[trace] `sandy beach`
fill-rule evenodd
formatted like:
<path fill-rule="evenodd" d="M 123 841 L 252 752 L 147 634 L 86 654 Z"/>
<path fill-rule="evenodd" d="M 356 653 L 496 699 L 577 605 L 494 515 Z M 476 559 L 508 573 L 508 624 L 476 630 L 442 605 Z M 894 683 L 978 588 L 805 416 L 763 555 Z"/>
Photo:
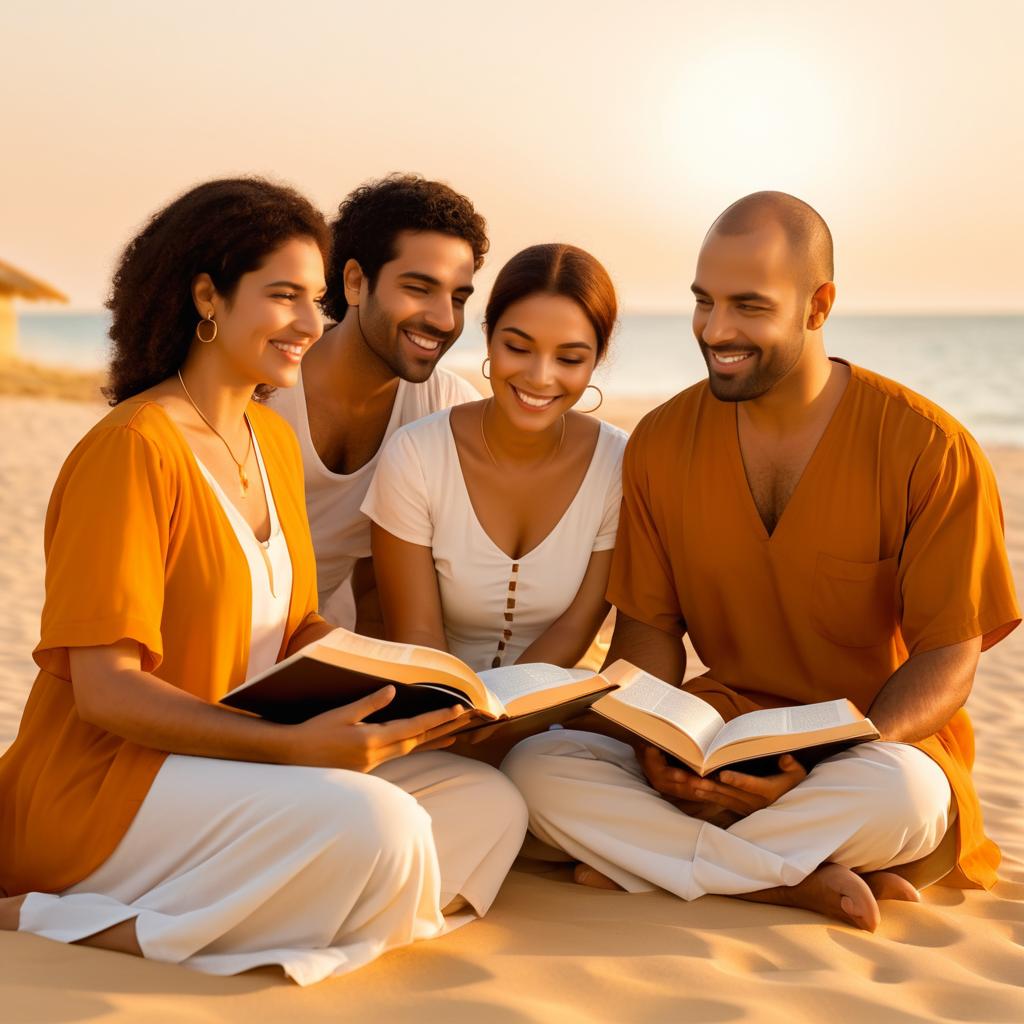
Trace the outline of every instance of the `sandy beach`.
<path fill-rule="evenodd" d="M 882 926 L 872 935 L 799 911 L 710 897 L 688 904 L 664 894 L 632 896 L 572 886 L 567 873 L 524 862 L 512 871 L 489 917 L 441 939 L 395 952 L 354 975 L 301 990 L 270 970 L 224 979 L 106 952 L 62 945 L 23 934 L 0 933 L 0 1018 L 9 1022 L 106 1021 L 171 1022 L 333 1020 L 520 1022 L 673 1021 L 837 1022 L 1020 1021 L 1024 1019 L 1024 767 L 1024 705 L 1019 697 L 1024 670 L 1024 629 L 984 656 L 969 706 L 977 733 L 976 777 L 989 832 L 1003 847 L 1002 880 L 993 893 L 934 887 L 924 893 L 922 905 L 884 904 Z M 0 395 L 0 494 L 0 579 L 7 611 L 0 621 L 0 751 L 12 740 L 34 673 L 30 653 L 36 641 L 43 593 L 42 525 L 49 493 L 62 461 L 79 437 L 105 412 L 102 403 Z M 1000 484 L 1018 592 L 1024 594 L 1024 449 L 989 451 Z M 601 415 L 629 429 L 653 402 L 607 402 Z"/>

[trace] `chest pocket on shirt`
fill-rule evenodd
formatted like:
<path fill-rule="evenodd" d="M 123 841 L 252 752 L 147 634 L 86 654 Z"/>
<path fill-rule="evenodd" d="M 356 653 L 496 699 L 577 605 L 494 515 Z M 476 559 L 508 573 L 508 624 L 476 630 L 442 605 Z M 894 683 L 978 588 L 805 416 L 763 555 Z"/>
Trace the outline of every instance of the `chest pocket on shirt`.
<path fill-rule="evenodd" d="M 816 630 L 840 646 L 853 647 L 869 647 L 888 642 L 897 626 L 896 583 L 897 561 L 895 557 L 875 562 L 853 562 L 819 552 L 814 572 L 811 599 L 811 620 Z"/>

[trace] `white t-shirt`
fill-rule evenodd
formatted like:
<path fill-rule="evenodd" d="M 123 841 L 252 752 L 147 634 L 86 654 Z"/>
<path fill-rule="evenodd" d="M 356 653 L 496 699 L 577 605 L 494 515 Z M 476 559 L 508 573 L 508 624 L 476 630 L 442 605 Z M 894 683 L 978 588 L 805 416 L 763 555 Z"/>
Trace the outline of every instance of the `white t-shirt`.
<path fill-rule="evenodd" d="M 383 449 L 377 471 L 361 510 L 387 531 L 407 542 L 431 547 L 439 586 L 446 635 L 450 651 L 477 671 L 511 663 L 568 608 L 578 591 L 593 552 L 614 548 L 621 496 L 621 467 L 627 434 L 603 421 L 591 463 L 575 497 L 561 519 L 543 541 L 516 561 L 498 548 L 481 526 L 470 500 L 451 428 L 447 409 L 398 431 Z"/>
<path fill-rule="evenodd" d="M 360 510 L 382 450 L 392 434 L 404 425 L 452 405 L 478 400 L 481 396 L 469 383 L 454 373 L 439 367 L 422 383 L 399 382 L 391 415 L 380 450 L 361 468 L 350 474 L 332 473 L 321 461 L 312 443 L 301 371 L 295 388 L 277 389 L 267 403 L 289 422 L 298 437 L 303 460 L 306 505 L 316 559 L 320 611 L 325 614 L 330 603 L 335 614 L 327 616 L 330 621 L 350 627 L 352 621 L 343 621 L 352 612 L 343 599 L 332 603 L 331 598 L 349 578 L 357 560 L 370 555 L 370 522 Z"/>

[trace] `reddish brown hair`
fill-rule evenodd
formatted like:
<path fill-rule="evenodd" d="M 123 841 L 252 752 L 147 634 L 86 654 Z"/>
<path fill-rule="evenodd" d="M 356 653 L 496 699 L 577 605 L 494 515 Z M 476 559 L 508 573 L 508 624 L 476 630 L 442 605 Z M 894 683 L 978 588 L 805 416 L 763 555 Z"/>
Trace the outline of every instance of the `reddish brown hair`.
<path fill-rule="evenodd" d="M 549 243 L 528 247 L 511 258 L 500 271 L 494 284 L 485 310 L 485 328 L 488 340 L 495 325 L 511 304 L 538 293 L 566 296 L 578 304 L 593 326 L 597 340 L 597 360 L 601 360 L 606 353 L 617 319 L 617 298 L 611 278 L 600 262 L 587 252 L 575 246 L 562 243 Z"/>

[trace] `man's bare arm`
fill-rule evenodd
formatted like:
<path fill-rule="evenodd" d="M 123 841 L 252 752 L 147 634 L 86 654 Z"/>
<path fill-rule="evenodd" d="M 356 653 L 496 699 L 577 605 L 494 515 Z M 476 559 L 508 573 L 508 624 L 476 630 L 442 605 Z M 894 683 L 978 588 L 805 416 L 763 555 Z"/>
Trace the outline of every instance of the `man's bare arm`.
<path fill-rule="evenodd" d="M 981 636 L 963 642 L 914 655 L 897 670 L 882 687 L 867 713 L 878 729 L 884 741 L 912 742 L 926 738 L 941 729 L 965 703 L 971 691 L 981 649 Z"/>
<path fill-rule="evenodd" d="M 617 660 L 624 659 L 639 668 L 673 685 L 680 686 L 685 671 L 686 655 L 682 640 L 617 611 L 612 639 L 603 667 L 608 667 Z M 583 730 L 603 734 L 627 743 L 640 751 L 645 745 L 637 736 L 593 711 L 588 711 L 577 718 L 565 723 L 566 728 Z"/>
<path fill-rule="evenodd" d="M 625 659 L 635 666 L 664 681 L 676 686 L 681 685 L 686 667 L 686 653 L 681 639 L 617 611 L 613 635 L 604 667 L 608 666 L 620 659 Z"/>

